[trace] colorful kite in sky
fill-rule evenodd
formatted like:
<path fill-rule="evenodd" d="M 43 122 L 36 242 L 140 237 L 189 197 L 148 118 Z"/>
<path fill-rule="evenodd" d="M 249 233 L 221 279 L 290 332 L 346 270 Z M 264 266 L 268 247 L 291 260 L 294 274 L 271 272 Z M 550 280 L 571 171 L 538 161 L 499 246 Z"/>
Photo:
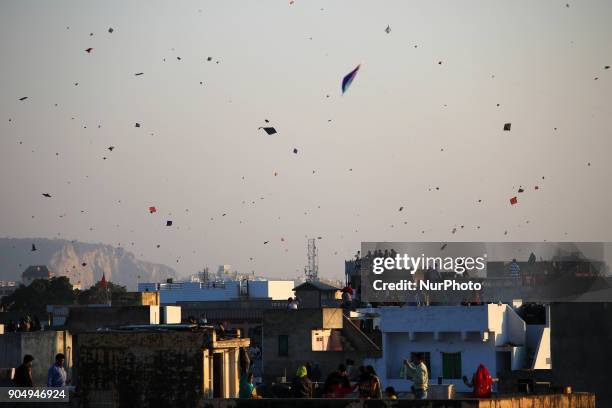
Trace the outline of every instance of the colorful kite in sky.
<path fill-rule="evenodd" d="M 342 79 L 342 94 L 343 94 L 347 91 L 355 77 L 360 67 L 360 65 L 359 65 Z"/>

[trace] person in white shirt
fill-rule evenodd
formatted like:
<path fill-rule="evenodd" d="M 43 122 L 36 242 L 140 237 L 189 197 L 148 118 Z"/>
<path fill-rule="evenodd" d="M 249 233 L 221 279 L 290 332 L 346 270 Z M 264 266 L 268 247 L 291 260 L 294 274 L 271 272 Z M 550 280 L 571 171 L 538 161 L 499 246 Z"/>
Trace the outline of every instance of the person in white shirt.
<path fill-rule="evenodd" d="M 298 303 L 294 299 L 290 297 L 288 300 L 288 309 L 293 310 L 297 310 L 298 308 Z"/>
<path fill-rule="evenodd" d="M 56 360 L 54 364 L 49 368 L 48 372 L 47 387 L 65 387 L 67 382 L 67 375 L 64 366 L 65 357 L 63 353 L 56 354 Z"/>
<path fill-rule="evenodd" d="M 427 367 L 424 362 L 424 357 L 422 353 L 414 353 L 411 357 L 412 361 L 404 360 L 404 364 L 407 370 L 409 375 L 412 379 L 414 384 L 413 386 L 415 397 L 415 399 L 420 400 L 427 399 L 428 384 L 429 380 L 429 375 Z"/>

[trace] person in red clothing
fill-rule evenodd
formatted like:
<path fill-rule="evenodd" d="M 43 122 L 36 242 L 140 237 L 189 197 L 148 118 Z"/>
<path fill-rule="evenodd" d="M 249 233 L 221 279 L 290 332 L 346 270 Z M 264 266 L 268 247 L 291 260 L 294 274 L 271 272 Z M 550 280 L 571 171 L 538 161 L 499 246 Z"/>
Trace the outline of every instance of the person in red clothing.
<path fill-rule="evenodd" d="M 473 388 L 473 394 L 475 398 L 490 398 L 492 391 L 492 385 L 495 380 L 491 376 L 487 368 L 481 363 L 472 377 L 472 381 L 468 383 L 467 377 L 463 376 L 463 381 L 468 387 Z"/>
<path fill-rule="evenodd" d="M 352 387 L 348 375 L 346 367 L 344 364 L 340 364 L 337 371 L 331 373 L 326 380 L 324 386 L 324 394 L 326 398 L 344 398 L 348 394 L 352 392 Z"/>

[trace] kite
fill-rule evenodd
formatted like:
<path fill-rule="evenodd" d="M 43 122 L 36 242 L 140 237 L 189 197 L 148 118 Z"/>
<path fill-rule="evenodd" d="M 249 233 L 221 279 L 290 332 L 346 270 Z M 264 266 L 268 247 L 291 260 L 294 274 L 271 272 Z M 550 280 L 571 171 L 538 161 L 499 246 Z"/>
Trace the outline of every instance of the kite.
<path fill-rule="evenodd" d="M 138 128 L 140 128 L 141 124 L 140 126 L 140 123 L 135 123 L 135 127 Z"/>
<path fill-rule="evenodd" d="M 385 31 L 388 35 L 391 31 L 391 29 L 389 25 L 388 25 L 386 29 L 385 30 Z"/>
<path fill-rule="evenodd" d="M 173 222 L 171 220 L 167 220 L 169 221 L 166 221 L 166 226 L 168 226 L 168 227 L 173 225 Z"/>
<path fill-rule="evenodd" d="M 277 133 L 276 129 L 273 127 L 261 127 L 258 129 L 263 129 L 268 135 L 272 135 Z"/>
<path fill-rule="evenodd" d="M 113 33 L 114 30 L 111 26 L 108 30 L 108 33 Z"/>
<path fill-rule="evenodd" d="M 514 198 L 513 196 L 510 200 L 510 204 L 513 205 L 517 204 L 518 202 L 518 200 L 516 196 Z"/>
<path fill-rule="evenodd" d="M 505 131 L 510 131 L 511 129 L 511 123 L 505 123 L 503 129 Z"/>
<path fill-rule="evenodd" d="M 92 53 L 90 52 L 94 49 L 90 47 L 90 48 L 85 49 L 85 52 L 90 53 Z"/>
<path fill-rule="evenodd" d="M 149 211 L 151 214 L 156 212 L 157 210 L 155 206 L 150 206 L 149 209 Z"/>
<path fill-rule="evenodd" d="M 293 151 L 294 154 L 297 154 L 298 153 L 298 149 L 296 148 L 294 148 Z"/>
<path fill-rule="evenodd" d="M 342 94 L 343 94 L 347 91 L 355 77 L 360 67 L 360 63 L 358 66 L 343 78 L 342 83 Z"/>

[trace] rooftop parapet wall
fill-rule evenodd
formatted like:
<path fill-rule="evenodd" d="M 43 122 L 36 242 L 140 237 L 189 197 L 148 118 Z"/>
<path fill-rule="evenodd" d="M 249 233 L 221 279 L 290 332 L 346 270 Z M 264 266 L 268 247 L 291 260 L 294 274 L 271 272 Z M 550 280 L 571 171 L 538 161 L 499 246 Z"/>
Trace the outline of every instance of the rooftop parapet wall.
<path fill-rule="evenodd" d="M 595 395 L 578 393 L 569 395 L 547 395 L 504 397 L 487 400 L 468 399 L 464 400 L 434 400 L 418 401 L 403 399 L 393 401 L 341 399 L 266 399 L 255 400 L 209 400 L 200 406 L 206 408 L 279 408 L 283 407 L 302 408 L 316 407 L 321 408 L 406 408 L 527 408 L 595 408 Z"/>

